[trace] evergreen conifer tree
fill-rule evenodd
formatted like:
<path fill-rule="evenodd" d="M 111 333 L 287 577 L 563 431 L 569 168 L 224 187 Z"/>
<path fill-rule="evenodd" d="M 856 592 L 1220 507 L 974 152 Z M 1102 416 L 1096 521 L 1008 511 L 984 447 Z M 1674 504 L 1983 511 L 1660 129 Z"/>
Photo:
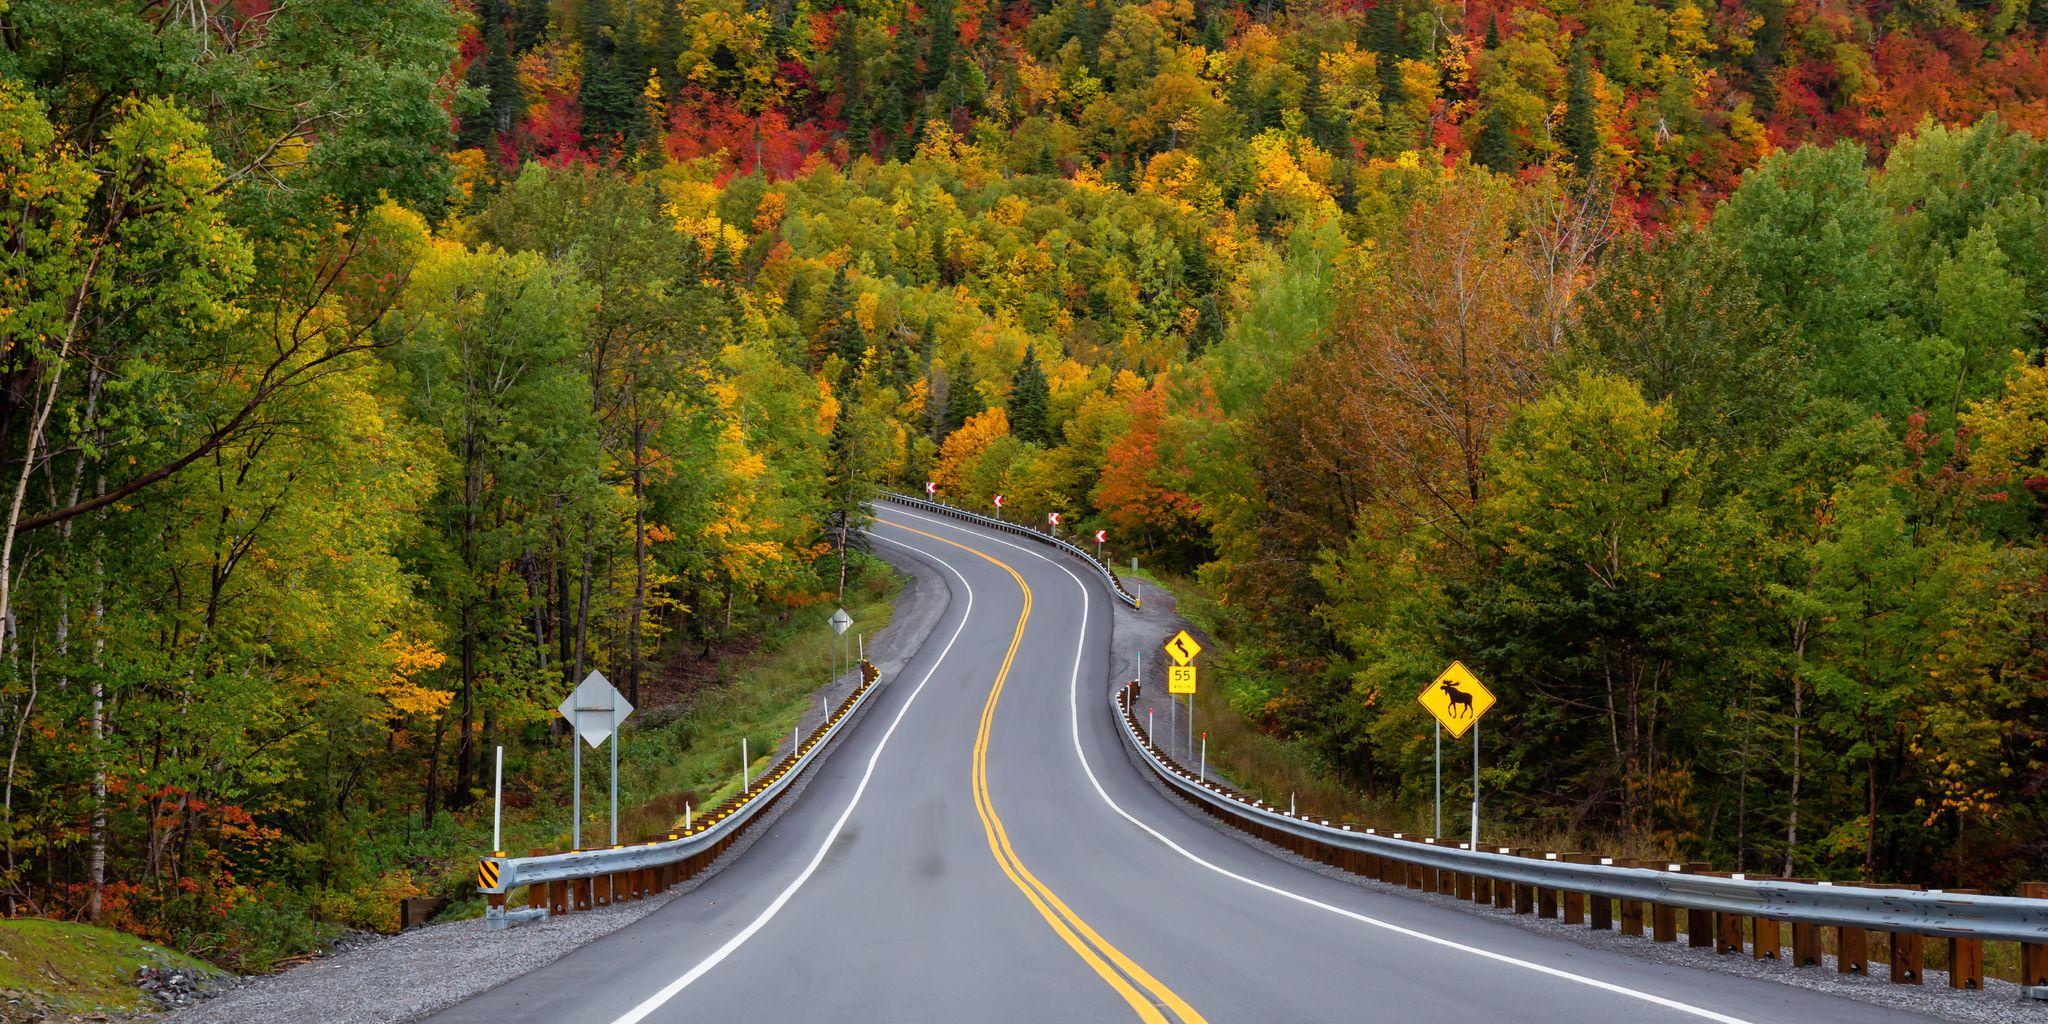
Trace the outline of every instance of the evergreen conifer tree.
<path fill-rule="evenodd" d="M 1049 444 L 1051 437 L 1049 418 L 1049 389 L 1047 379 L 1035 356 L 1035 352 L 1027 346 L 1024 359 L 1012 378 L 1007 410 L 1012 433 L 1018 439 L 1037 444 Z"/>

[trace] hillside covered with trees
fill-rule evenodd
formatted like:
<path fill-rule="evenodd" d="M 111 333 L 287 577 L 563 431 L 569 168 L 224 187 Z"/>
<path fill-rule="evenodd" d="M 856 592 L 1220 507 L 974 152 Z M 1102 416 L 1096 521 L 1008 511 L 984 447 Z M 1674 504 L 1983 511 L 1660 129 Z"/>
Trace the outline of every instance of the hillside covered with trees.
<path fill-rule="evenodd" d="M 2048 868 L 2048 277 L 2048 3 L 1655 2 L 1218 4 L 575 0 L 0 0 L 0 453 L 9 511 L 0 556 L 0 733 L 7 751 L 0 887 L 12 912 L 104 920 L 245 965 L 308 940 L 303 921 L 370 924 L 436 837 L 475 837 L 491 745 L 551 782 L 553 704 L 592 666 L 648 701 L 675 685 L 671 666 L 837 600 L 868 496 L 935 480 L 944 499 L 1110 530 L 1113 546 L 1190 579 L 1235 651 L 1220 673 L 1232 706 L 1354 788 L 1419 799 L 1430 731 L 1412 695 L 1455 655 L 1502 692 L 1489 785 L 1516 825 L 1625 837 L 1752 870 L 1992 887 Z"/>

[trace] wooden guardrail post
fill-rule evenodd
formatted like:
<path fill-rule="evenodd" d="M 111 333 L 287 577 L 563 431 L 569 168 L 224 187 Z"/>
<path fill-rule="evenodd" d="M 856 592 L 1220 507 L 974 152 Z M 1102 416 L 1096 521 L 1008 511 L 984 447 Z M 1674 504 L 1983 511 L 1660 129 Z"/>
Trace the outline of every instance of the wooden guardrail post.
<path fill-rule="evenodd" d="M 1580 925 L 1585 923 L 1586 916 L 1585 912 L 1588 899 L 1598 899 L 1576 890 L 1567 890 L 1560 893 L 1562 923 L 1569 925 Z M 1572 852 L 1561 855 L 1563 861 L 1576 864 L 1589 864 L 1597 862 L 1591 856 L 1581 853 Z"/>
<path fill-rule="evenodd" d="M 1779 960 L 1782 944 L 1782 931 L 1781 922 L 1775 918 L 1757 915 L 1751 917 L 1752 945 L 1752 958 L 1758 960 Z M 1750 876 L 1751 880 L 1774 882 L 1791 880 L 1770 876 Z"/>
<path fill-rule="evenodd" d="M 1865 929 L 1845 926 L 1837 928 L 1837 972 L 1844 974 L 1868 975 L 1868 933 Z"/>
<path fill-rule="evenodd" d="M 1656 942 L 1675 942 L 1677 935 L 1677 907 L 1659 902 L 1652 902 L 1650 907 L 1652 939 Z M 1678 871 L 1680 866 L 1665 862 L 1660 869 L 1666 871 Z"/>
<path fill-rule="evenodd" d="M 1711 946 L 1717 954 L 1740 953 L 1744 950 L 1743 919 L 1742 915 L 1709 911 L 1689 911 L 1688 918 L 1689 929 L 1704 925 L 1700 930 L 1709 933 L 1696 936 L 1689 936 L 1689 945 L 1697 947 Z M 1694 873 L 1723 878 L 1742 878 L 1746 876 L 1731 872 L 1706 871 L 1702 870 Z"/>
<path fill-rule="evenodd" d="M 1890 982 L 1894 984 L 1920 985 L 1923 981 L 1924 955 L 1924 936 L 1916 932 L 1904 931 L 1891 931 L 1889 935 L 1888 965 Z M 1886 887 L 1915 891 L 1924 891 L 1924 887 L 1916 885 L 1894 885 Z"/>
<path fill-rule="evenodd" d="M 2048 985 L 2048 944 L 2032 943 L 2021 943 L 2020 951 L 2021 984 L 2028 986 Z M 2025 882 L 2020 884 L 2018 895 L 2025 898 L 2048 899 L 2048 882 Z"/>
<path fill-rule="evenodd" d="M 1513 883 L 1512 888 L 1512 910 L 1517 915 L 1533 914 L 1535 905 L 1535 887 L 1525 883 Z M 1513 856 L 1526 859 L 1533 856 L 1532 851 L 1525 848 L 1515 848 L 1512 852 Z"/>
<path fill-rule="evenodd" d="M 1493 904 L 1496 909 L 1512 909 L 1515 901 L 1514 894 L 1516 887 L 1512 882 L 1496 878 L 1492 887 Z M 1494 851 L 1503 856 L 1511 856 L 1517 852 L 1510 848 L 1496 847 Z"/>
<path fill-rule="evenodd" d="M 1981 991 L 1983 984 L 1983 946 L 1981 940 L 1968 938 L 1950 937 L 1946 940 L 1948 967 L 1948 986 L 1955 989 Z M 1950 889 L 1943 892 L 1961 895 L 1982 894 L 1980 889 Z"/>
<path fill-rule="evenodd" d="M 1537 917 L 1545 919 L 1556 919 L 1559 915 L 1559 890 L 1551 887 L 1537 886 L 1535 890 Z M 1541 854 L 1541 859 L 1548 861 L 1557 861 L 1561 859 L 1554 851 Z"/>
<path fill-rule="evenodd" d="M 1822 946 L 1820 928 L 1818 924 L 1806 922 L 1792 922 L 1792 935 L 1793 965 L 1800 968 L 1820 966 L 1822 960 Z"/>
<path fill-rule="evenodd" d="M 1762 960 L 1766 959 L 1775 960 L 1780 958 L 1783 940 L 1781 922 L 1774 918 L 1758 916 L 1752 918 L 1752 959 Z"/>
<path fill-rule="evenodd" d="M 556 912 L 550 904 L 547 885 L 543 883 L 535 883 L 527 886 L 527 906 L 534 908 L 548 907 L 551 914 Z M 527 856 L 541 856 L 545 851 L 534 848 L 529 848 Z"/>
<path fill-rule="evenodd" d="M 1722 954 L 1741 954 L 1744 950 L 1743 924 L 1745 919 L 1741 915 L 1726 913 L 1718 914 L 1718 926 L 1716 944 L 1716 952 Z"/>
<path fill-rule="evenodd" d="M 1893 984 L 1919 985 L 1923 983 L 1924 955 L 1924 938 L 1920 933 L 1895 931 L 1890 934 L 1890 979 Z"/>
<path fill-rule="evenodd" d="M 1686 908 L 1687 945 L 1692 948 L 1707 948 L 1715 945 L 1716 913 L 1710 910 L 1695 908 Z M 1679 869 L 1681 873 L 1694 874 L 1710 873 L 1708 864 L 1688 862 L 1681 865 Z"/>

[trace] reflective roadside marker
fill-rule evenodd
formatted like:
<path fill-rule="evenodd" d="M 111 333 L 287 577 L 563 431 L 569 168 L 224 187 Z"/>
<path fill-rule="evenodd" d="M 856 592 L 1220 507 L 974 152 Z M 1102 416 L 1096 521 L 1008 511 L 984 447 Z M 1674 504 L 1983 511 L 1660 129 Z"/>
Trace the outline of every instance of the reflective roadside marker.
<path fill-rule="evenodd" d="M 1094 535 L 1096 543 L 1101 544 L 1106 542 L 1106 530 L 1097 530 Z"/>

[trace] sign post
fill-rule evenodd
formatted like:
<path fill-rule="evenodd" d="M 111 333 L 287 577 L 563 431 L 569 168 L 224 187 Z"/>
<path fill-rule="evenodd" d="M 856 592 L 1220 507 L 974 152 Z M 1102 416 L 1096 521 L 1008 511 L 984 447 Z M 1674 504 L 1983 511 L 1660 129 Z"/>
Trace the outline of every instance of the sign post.
<path fill-rule="evenodd" d="M 837 639 L 833 652 L 834 656 L 834 681 L 843 673 L 842 668 L 844 650 L 843 636 L 854 622 L 842 606 L 834 612 L 829 621 Z"/>
<path fill-rule="evenodd" d="M 495 747 L 493 834 L 492 848 L 494 856 L 502 854 L 501 833 L 502 783 L 503 751 L 502 744 Z"/>
<path fill-rule="evenodd" d="M 611 810 L 610 816 L 612 840 L 616 846 L 617 819 L 617 730 L 634 708 L 599 671 L 593 670 L 584 680 L 558 707 L 558 712 L 571 723 L 573 760 L 572 847 L 580 850 L 581 802 L 581 746 L 575 742 L 579 738 L 594 747 L 609 739 L 612 743 Z"/>
<path fill-rule="evenodd" d="M 1194 747 L 1194 723 L 1195 715 L 1194 696 L 1197 691 L 1197 670 L 1193 662 L 1202 649 L 1190 634 L 1182 629 L 1165 643 L 1164 648 L 1175 664 L 1168 666 L 1168 689 L 1170 701 L 1183 694 L 1187 696 L 1189 711 L 1187 729 L 1188 750 Z"/>
<path fill-rule="evenodd" d="M 1438 726 L 1437 775 L 1438 832 L 1441 833 L 1441 737 L 1443 731 L 1449 731 L 1453 739 L 1461 739 L 1467 731 L 1473 731 L 1473 796 L 1470 831 L 1473 848 L 1477 848 L 1479 810 L 1479 767 L 1477 723 L 1496 702 L 1495 696 L 1460 662 L 1455 661 L 1418 695 L 1418 700 L 1434 717 Z"/>

